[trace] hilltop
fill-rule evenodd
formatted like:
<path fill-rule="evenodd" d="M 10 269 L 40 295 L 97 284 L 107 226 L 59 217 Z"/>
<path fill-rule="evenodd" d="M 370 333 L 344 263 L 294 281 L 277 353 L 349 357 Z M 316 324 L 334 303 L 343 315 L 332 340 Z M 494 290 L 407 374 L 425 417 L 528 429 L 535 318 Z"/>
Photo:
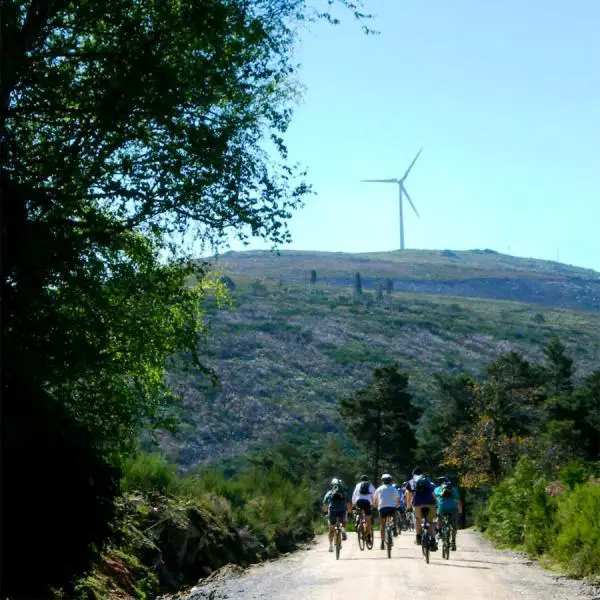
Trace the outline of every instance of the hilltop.
<path fill-rule="evenodd" d="M 279 254 L 267 251 L 227 252 L 214 261 L 217 267 L 227 272 L 253 278 L 302 283 L 306 282 L 311 269 L 316 269 L 319 283 L 350 287 L 355 272 L 360 272 L 364 289 L 374 289 L 382 279 L 391 278 L 397 291 L 466 297 L 506 299 L 557 307 L 600 311 L 600 273 L 552 261 L 517 257 L 486 250 L 452 251 L 409 250 L 388 252 L 340 253 L 281 250 Z"/>
<path fill-rule="evenodd" d="M 373 367 L 396 360 L 410 375 L 415 401 L 424 406 L 432 389 L 432 373 L 468 371 L 477 374 L 486 362 L 511 349 L 519 350 L 530 359 L 540 360 L 542 345 L 557 334 L 573 354 L 581 377 L 597 367 L 600 354 L 600 311 L 594 309 L 593 289 L 600 284 L 598 273 L 537 260 L 528 271 L 524 259 L 464 252 L 458 260 L 474 265 L 490 279 L 500 280 L 500 291 L 510 272 L 513 279 L 551 284 L 568 282 L 574 294 L 564 294 L 563 303 L 575 303 L 587 298 L 586 310 L 574 310 L 521 302 L 393 291 L 379 296 L 368 289 L 357 297 L 350 288 L 351 272 L 360 270 L 364 282 L 388 275 L 396 282 L 427 272 L 432 283 L 450 279 L 445 256 L 440 253 L 420 254 L 413 264 L 400 256 L 396 262 L 388 255 L 345 255 L 294 252 L 277 255 L 255 252 L 223 255 L 217 265 L 230 279 L 233 307 L 219 310 L 212 301 L 208 306 L 210 331 L 200 353 L 220 377 L 220 387 L 212 390 L 205 377 L 179 369 L 171 372 L 171 380 L 184 399 L 181 409 L 182 427 L 176 435 L 161 435 L 163 447 L 187 469 L 215 458 L 238 456 L 253 448 L 273 444 L 284 437 L 321 440 L 324 434 L 341 429 L 335 405 L 340 396 L 365 385 Z M 318 271 L 315 287 L 304 283 L 309 268 Z M 476 278 L 469 268 L 455 275 L 461 282 Z"/>

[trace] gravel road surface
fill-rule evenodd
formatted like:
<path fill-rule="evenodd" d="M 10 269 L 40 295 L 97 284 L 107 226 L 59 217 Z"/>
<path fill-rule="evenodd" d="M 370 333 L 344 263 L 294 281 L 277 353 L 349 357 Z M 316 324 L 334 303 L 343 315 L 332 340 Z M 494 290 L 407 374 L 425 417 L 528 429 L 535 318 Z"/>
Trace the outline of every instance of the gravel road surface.
<path fill-rule="evenodd" d="M 275 561 L 253 567 L 242 572 L 231 568 L 228 575 L 213 574 L 212 580 L 198 586 L 187 595 L 179 596 L 182 600 L 220 600 L 225 598 L 300 600 L 348 600 L 365 598 L 451 600 L 600 600 L 600 589 L 544 571 L 535 564 L 512 552 L 497 550 L 473 531 L 459 531 L 458 550 L 452 553 L 448 561 L 442 560 L 441 551 L 433 553 L 430 564 L 425 564 L 419 547 L 414 544 L 414 535 L 403 534 L 396 538 L 391 560 L 387 558 L 386 552 L 379 550 L 379 536 L 373 550 L 360 551 L 354 534 L 350 533 L 342 549 L 340 559 L 336 561 L 335 554 L 328 552 L 326 536 L 319 536 L 309 548 Z"/>

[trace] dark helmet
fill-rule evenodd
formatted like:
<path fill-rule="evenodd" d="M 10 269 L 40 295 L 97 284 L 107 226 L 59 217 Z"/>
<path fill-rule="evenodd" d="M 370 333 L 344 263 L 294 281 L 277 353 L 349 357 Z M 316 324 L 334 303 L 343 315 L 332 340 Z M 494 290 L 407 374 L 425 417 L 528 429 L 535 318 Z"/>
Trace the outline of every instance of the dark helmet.
<path fill-rule="evenodd" d="M 444 483 L 450 483 L 450 481 L 449 477 L 445 476 L 441 476 L 437 478 L 437 481 L 440 485 Z"/>
<path fill-rule="evenodd" d="M 423 471 L 421 467 L 418 466 L 413 469 L 412 474 L 413 476 L 417 475 L 422 475 L 423 473 Z"/>
<path fill-rule="evenodd" d="M 361 482 L 368 482 L 369 480 L 369 479 L 368 475 L 365 474 L 361 476 L 360 479 Z"/>

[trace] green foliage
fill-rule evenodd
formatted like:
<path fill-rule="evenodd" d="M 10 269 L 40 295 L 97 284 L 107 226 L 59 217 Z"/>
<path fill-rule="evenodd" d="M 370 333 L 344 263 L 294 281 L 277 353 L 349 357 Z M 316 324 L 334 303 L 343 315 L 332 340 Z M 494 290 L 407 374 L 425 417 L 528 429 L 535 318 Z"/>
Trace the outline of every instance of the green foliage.
<path fill-rule="evenodd" d="M 592 466 L 579 458 L 575 458 L 563 467 L 558 473 L 558 477 L 559 481 L 565 484 L 570 490 L 574 490 L 576 486 L 583 483 L 592 475 L 593 471 Z"/>
<path fill-rule="evenodd" d="M 408 391 L 408 375 L 399 371 L 397 363 L 383 367 L 374 369 L 372 383 L 352 395 L 341 399 L 339 405 L 340 414 L 345 420 L 349 432 L 364 449 L 370 460 L 374 480 L 377 481 L 381 464 L 391 465 L 402 471 L 408 471 L 414 460 L 416 449 L 414 429 L 419 418 L 419 411 L 413 406 L 412 396 Z"/>
<path fill-rule="evenodd" d="M 122 486 L 125 491 L 132 491 L 137 490 L 148 493 L 156 492 L 162 494 L 174 491 L 174 487 L 178 479 L 177 469 L 173 464 L 169 463 L 165 457 L 157 453 L 152 454 L 141 452 L 128 459 L 124 466 L 124 472 L 122 482 Z"/>
<path fill-rule="evenodd" d="M 574 371 L 573 360 L 567 353 L 566 348 L 558 337 L 554 337 L 544 346 L 545 366 L 545 384 L 548 389 L 550 394 L 554 396 L 570 392 L 573 387 L 573 379 Z"/>
<path fill-rule="evenodd" d="M 58 586 L 89 562 L 88 545 L 101 546 L 108 524 L 99 525 L 97 512 L 110 516 L 109 501 L 114 492 L 105 458 L 117 464 L 132 449 L 140 429 L 170 425 L 175 395 L 165 378 L 168 358 L 184 354 L 187 366 L 203 371 L 198 354 L 198 334 L 204 332 L 202 305 L 210 289 L 220 293 L 224 284 L 210 281 L 193 259 L 191 240 L 217 246 L 233 231 L 242 241 L 256 235 L 276 244 L 290 240 L 286 222 L 309 190 L 302 172 L 288 162 L 283 138 L 296 100 L 294 46 L 299 27 L 318 18 L 337 21 L 329 12 L 318 12 L 302 0 L 210 0 L 204 3 L 190 0 L 24 1 L 2 2 L 2 84 L 0 104 L 3 347 L 4 398 L 19 402 L 24 380 L 30 396 L 67 411 L 65 430 L 42 421 L 43 410 L 30 412 L 33 426 L 18 420 L 13 411 L 4 424 L 23 455 L 38 420 L 73 449 L 73 456 L 56 452 L 52 472 L 61 473 L 54 485 L 39 485 L 34 495 L 39 505 L 52 507 L 64 474 L 74 468 L 74 488 L 81 484 L 81 465 L 87 465 L 98 488 L 97 495 L 82 491 L 76 513 L 91 514 L 80 527 L 65 527 L 63 509 L 43 526 L 61 524 L 44 541 L 73 528 L 72 549 L 52 555 L 29 581 L 35 587 L 43 577 Z M 339 0 L 359 20 L 365 19 L 359 3 Z M 88 434 L 89 444 L 82 444 L 71 418 Z M 45 463 L 42 459 L 29 473 L 32 482 Z M 80 445 L 83 455 L 76 467 L 72 465 Z M 3 567 L 2 572 L 18 574 L 18 569 Z M 31 447 L 34 455 L 47 440 Z M 15 544 L 13 556 L 24 557 Z M 275 149 L 268 155 L 265 142 Z"/>
<path fill-rule="evenodd" d="M 586 481 L 591 467 L 578 460 L 571 463 L 561 470 L 561 479 L 568 485 L 567 489 L 554 496 L 549 495 L 548 486 L 549 481 L 530 459 L 522 459 L 513 472 L 496 487 L 491 497 L 487 508 L 479 517 L 479 522 L 486 527 L 486 534 L 494 541 L 506 546 L 522 549 L 533 557 L 547 556 L 571 574 L 578 577 L 600 575 L 600 485 L 596 482 Z"/>
<path fill-rule="evenodd" d="M 324 444 L 322 453 L 316 465 L 316 481 L 319 490 L 323 490 L 327 489 L 332 478 L 342 479 L 347 485 L 351 482 L 356 481 L 363 471 L 367 471 L 368 462 L 365 456 L 356 452 L 349 443 L 341 440 L 339 435 L 330 434 L 327 438 Z"/>
<path fill-rule="evenodd" d="M 558 499 L 557 525 L 558 533 L 549 553 L 558 562 L 571 574 L 578 577 L 600 575 L 600 485 L 596 483 L 585 483 L 577 486 L 571 491 Z"/>
<path fill-rule="evenodd" d="M 524 458 L 518 464 L 513 473 L 496 487 L 489 501 L 488 510 L 488 535 L 495 541 L 507 546 L 518 546 L 524 543 L 526 528 L 526 517 L 532 505 L 536 485 L 545 483 L 530 460 Z"/>

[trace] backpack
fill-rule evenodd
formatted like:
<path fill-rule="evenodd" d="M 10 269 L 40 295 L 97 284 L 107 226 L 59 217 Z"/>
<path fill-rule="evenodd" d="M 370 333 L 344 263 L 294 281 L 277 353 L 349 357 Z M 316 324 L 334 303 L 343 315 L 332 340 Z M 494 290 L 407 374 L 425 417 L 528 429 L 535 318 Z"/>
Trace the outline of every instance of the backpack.
<path fill-rule="evenodd" d="M 368 495 L 370 492 L 370 486 L 369 482 L 362 482 L 359 489 L 359 494 L 362 495 Z"/>
<path fill-rule="evenodd" d="M 334 486 L 332 490 L 331 500 L 338 501 L 343 499 L 344 497 L 342 491 L 339 486 Z"/>
<path fill-rule="evenodd" d="M 421 476 L 420 478 L 416 480 L 415 485 L 415 492 L 417 493 L 421 493 L 430 492 L 431 488 L 428 480 L 425 476 Z"/>
<path fill-rule="evenodd" d="M 446 482 L 442 484 L 441 489 L 441 494 L 440 494 L 442 498 L 448 499 L 453 497 L 453 488 L 451 483 L 450 482 Z"/>

